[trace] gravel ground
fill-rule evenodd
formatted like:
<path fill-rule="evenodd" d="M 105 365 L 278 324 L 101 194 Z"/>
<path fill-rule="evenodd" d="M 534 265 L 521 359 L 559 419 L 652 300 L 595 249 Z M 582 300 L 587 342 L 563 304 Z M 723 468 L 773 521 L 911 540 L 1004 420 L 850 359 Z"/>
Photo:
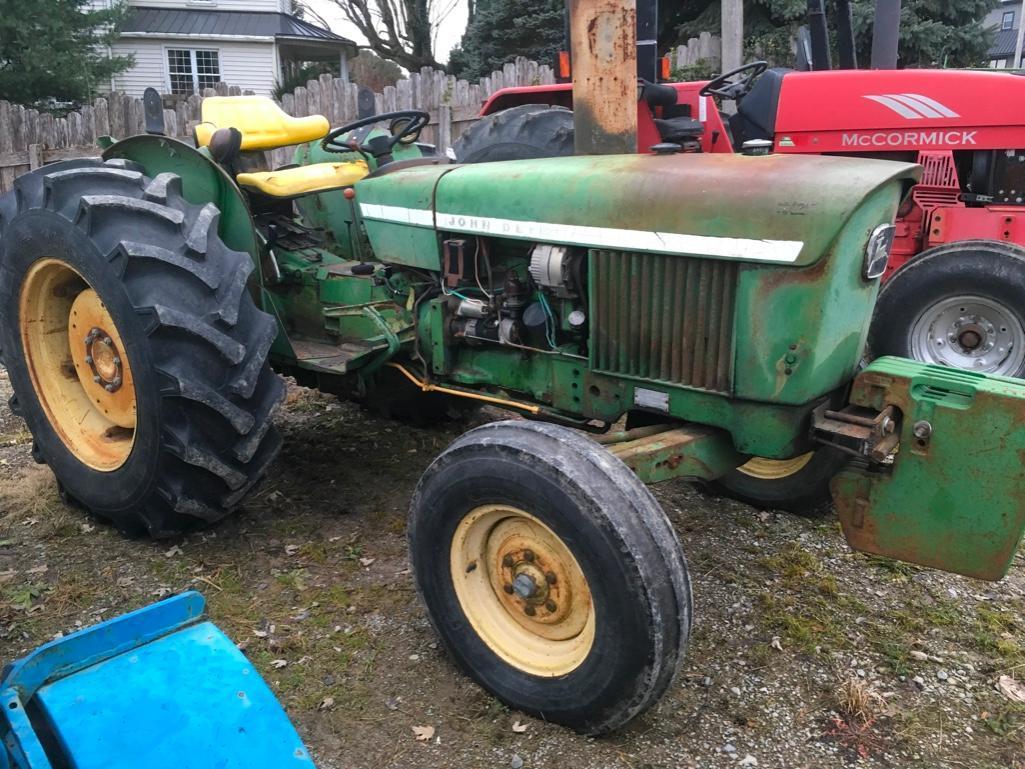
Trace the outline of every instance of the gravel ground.
<path fill-rule="evenodd" d="M 406 504 L 419 473 L 460 430 L 420 430 L 369 417 L 353 405 L 294 387 L 279 419 L 287 448 L 258 492 L 232 520 L 178 542 L 127 541 L 109 527 L 61 504 L 50 472 L 30 461 L 31 440 L 20 420 L 0 406 L 0 659 L 11 660 L 47 639 L 191 587 L 205 592 L 213 619 L 241 645 L 279 695 L 322 769 L 465 767 L 591 768 L 698 767 L 1025 767 L 1025 707 L 999 691 L 998 682 L 1025 678 L 1025 558 L 1020 554 L 1009 578 L 993 585 L 854 554 L 846 548 L 834 517 L 809 521 L 712 497 L 685 483 L 665 483 L 654 490 L 680 533 L 694 579 L 696 622 L 687 660 L 661 704 L 614 736 L 593 740 L 510 711 L 460 675 L 439 649 L 412 588 L 404 542 Z M 431 739 L 417 740 L 413 727 L 433 727 Z M 5 404 L 10 386 L 0 368 L 0 397 Z"/>

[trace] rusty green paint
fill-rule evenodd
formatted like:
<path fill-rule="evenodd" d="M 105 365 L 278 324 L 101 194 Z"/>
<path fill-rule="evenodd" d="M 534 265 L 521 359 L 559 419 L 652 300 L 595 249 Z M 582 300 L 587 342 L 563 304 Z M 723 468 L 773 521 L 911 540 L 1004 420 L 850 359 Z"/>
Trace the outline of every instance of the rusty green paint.
<path fill-rule="evenodd" d="M 698 426 L 689 425 L 650 433 L 643 429 L 606 437 L 601 442 L 640 477 L 645 483 L 655 483 L 671 479 L 712 480 L 732 470 L 744 461 L 744 457 L 734 450 L 730 435 L 724 431 Z"/>
<path fill-rule="evenodd" d="M 998 580 L 1008 572 L 1025 529 L 1025 381 L 994 377 L 895 358 L 883 358 L 873 362 L 854 382 L 850 402 L 879 411 L 886 405 L 895 405 L 902 414 L 900 447 L 891 468 L 871 471 L 851 467 L 834 478 L 833 492 L 844 533 L 853 548 L 982 579 Z M 915 424 L 928 422 L 932 432 L 926 439 L 915 435 Z"/>

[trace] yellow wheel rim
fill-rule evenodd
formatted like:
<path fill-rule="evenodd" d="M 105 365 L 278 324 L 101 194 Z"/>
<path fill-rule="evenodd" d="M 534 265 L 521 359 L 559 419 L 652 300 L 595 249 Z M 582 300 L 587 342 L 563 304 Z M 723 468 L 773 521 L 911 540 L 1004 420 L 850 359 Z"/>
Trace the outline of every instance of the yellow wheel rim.
<path fill-rule="evenodd" d="M 564 542 L 545 524 L 525 511 L 505 505 L 486 505 L 473 509 L 458 525 L 451 544 L 450 565 L 456 596 L 464 613 L 479 636 L 493 652 L 509 664 L 529 674 L 552 677 L 568 674 L 582 664 L 593 646 L 595 631 L 594 609 L 588 583 L 578 563 Z"/>
<path fill-rule="evenodd" d="M 802 470 L 812 459 L 814 452 L 809 452 L 789 459 L 777 460 L 759 457 L 754 457 L 736 469 L 749 476 L 763 480 L 779 480 L 790 476 Z"/>
<path fill-rule="evenodd" d="M 93 469 L 107 472 L 115 470 L 125 463 L 134 445 L 136 421 L 136 396 L 131 367 L 120 335 L 106 307 L 87 281 L 73 268 L 61 260 L 46 258 L 36 262 L 25 276 L 19 299 L 20 334 L 30 378 L 38 400 L 51 426 L 71 453 L 81 462 Z"/>

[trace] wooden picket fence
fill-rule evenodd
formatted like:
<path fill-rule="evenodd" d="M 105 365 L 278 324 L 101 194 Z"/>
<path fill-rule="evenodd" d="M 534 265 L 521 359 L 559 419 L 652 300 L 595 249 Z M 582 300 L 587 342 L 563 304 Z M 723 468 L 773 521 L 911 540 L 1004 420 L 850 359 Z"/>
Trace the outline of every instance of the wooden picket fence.
<path fill-rule="evenodd" d="M 144 132 L 142 100 L 115 92 L 63 117 L 0 101 L 0 195 L 12 189 L 15 178 L 43 165 L 65 159 L 99 155 L 95 139 L 105 135 L 123 137 Z M 469 83 L 428 67 L 375 94 L 376 112 L 383 112 L 401 109 L 420 109 L 430 113 L 433 119 L 424 132 L 424 141 L 435 143 L 444 152 L 475 119 L 483 102 L 490 94 L 504 87 L 554 83 L 554 74 L 551 68 L 521 57 L 476 83 Z M 282 97 L 282 109 L 294 116 L 324 114 L 334 127 L 357 118 L 358 85 L 325 75 Z M 192 141 L 192 130 L 200 118 L 202 99 L 215 95 L 238 95 L 244 93 L 237 87 L 221 83 L 215 88 L 179 101 L 164 113 L 167 134 L 185 141 Z M 271 163 L 278 165 L 290 162 L 291 150 L 283 149 L 272 153 Z"/>
<path fill-rule="evenodd" d="M 718 71 L 721 65 L 722 47 L 720 37 L 707 31 L 700 33 L 698 37 L 692 37 L 684 44 L 677 47 L 671 56 L 673 67 L 680 69 L 685 69 L 696 65 L 703 64 L 714 70 Z"/>

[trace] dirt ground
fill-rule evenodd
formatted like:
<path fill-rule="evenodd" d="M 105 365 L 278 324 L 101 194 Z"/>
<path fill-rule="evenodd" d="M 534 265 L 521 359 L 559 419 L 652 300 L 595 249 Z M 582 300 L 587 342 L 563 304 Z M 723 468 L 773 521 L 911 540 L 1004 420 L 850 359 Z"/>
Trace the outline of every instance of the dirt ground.
<path fill-rule="evenodd" d="M 665 699 L 656 707 L 614 736 L 593 740 L 510 711 L 462 676 L 440 650 L 414 593 L 405 552 L 404 528 L 408 498 L 421 471 L 460 430 L 421 430 L 370 417 L 355 406 L 294 387 L 278 420 L 286 435 L 286 449 L 257 493 L 232 520 L 178 542 L 127 541 L 106 525 L 60 503 L 50 471 L 31 462 L 31 439 L 21 421 L 0 405 L 0 659 L 10 660 L 51 638 L 187 588 L 204 592 L 213 619 L 240 644 L 278 694 L 322 769 L 526 767 L 560 769 L 676 767 L 1025 767 L 1025 709 L 997 688 L 1025 678 L 1025 558 L 1020 554 L 1009 577 L 997 584 L 978 582 L 851 553 L 842 540 L 835 518 L 807 520 L 714 498 L 685 483 L 665 483 L 654 490 L 680 533 L 695 584 L 696 622 L 687 659 Z M 417 741 L 412 727 L 434 727 L 431 740 Z M 0 368 L 0 402 L 6 403 L 10 386 Z"/>

